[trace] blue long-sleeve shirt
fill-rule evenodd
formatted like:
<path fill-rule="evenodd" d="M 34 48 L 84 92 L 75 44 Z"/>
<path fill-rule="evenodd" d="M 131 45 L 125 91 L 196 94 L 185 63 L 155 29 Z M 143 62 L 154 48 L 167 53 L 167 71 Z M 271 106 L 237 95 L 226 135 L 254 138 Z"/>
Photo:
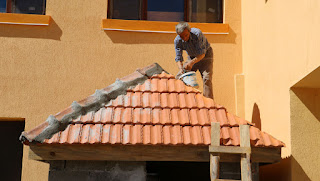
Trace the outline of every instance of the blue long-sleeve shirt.
<path fill-rule="evenodd" d="M 202 54 L 205 54 L 208 49 L 210 48 L 210 44 L 208 42 L 206 38 L 200 30 L 196 28 L 191 28 L 189 41 L 183 41 L 179 35 L 177 35 L 174 41 L 175 50 L 176 52 L 176 56 L 175 60 L 176 62 L 181 61 L 183 61 L 182 51 L 185 50 L 186 50 L 187 54 L 192 58 Z"/>

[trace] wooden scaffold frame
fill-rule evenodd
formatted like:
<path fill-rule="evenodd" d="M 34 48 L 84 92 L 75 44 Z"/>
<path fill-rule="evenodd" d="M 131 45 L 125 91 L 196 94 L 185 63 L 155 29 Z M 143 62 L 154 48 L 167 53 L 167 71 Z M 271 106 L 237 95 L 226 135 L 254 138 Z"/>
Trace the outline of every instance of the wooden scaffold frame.
<path fill-rule="evenodd" d="M 251 162 L 251 157 L 250 134 L 250 130 L 249 132 L 250 125 L 239 125 L 240 133 L 240 147 L 228 146 L 221 146 L 220 143 L 220 123 L 216 122 L 212 122 L 211 125 L 211 145 L 209 146 L 210 158 L 210 173 L 211 181 L 230 181 L 232 180 L 219 179 L 219 172 L 220 154 L 240 154 L 241 156 L 241 180 L 244 181 L 252 181 Z"/>

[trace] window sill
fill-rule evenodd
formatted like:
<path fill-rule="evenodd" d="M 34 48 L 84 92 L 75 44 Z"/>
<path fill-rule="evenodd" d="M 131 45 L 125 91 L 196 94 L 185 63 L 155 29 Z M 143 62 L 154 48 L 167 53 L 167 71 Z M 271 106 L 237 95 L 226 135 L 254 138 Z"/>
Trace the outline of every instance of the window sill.
<path fill-rule="evenodd" d="M 176 33 L 175 30 L 175 26 L 178 22 L 169 22 L 153 21 L 133 20 L 129 20 L 107 19 L 103 19 L 102 22 L 102 29 L 108 31 L 108 30 L 123 31 L 142 32 L 146 32 L 167 33 Z M 229 25 L 227 24 L 215 23 L 189 23 L 191 27 L 199 28 L 205 34 L 229 34 Z"/>
<path fill-rule="evenodd" d="M 44 26 L 48 26 L 50 23 L 51 16 L 45 15 L 24 14 L 5 13 L 0 13 L 0 24 L 7 24 L 26 25 L 33 25 Z"/>

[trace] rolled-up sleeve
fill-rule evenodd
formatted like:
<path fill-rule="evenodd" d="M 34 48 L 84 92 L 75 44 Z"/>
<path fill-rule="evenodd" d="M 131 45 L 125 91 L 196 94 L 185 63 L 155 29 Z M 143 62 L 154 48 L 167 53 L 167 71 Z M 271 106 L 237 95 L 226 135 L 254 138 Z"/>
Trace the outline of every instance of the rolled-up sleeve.
<path fill-rule="evenodd" d="M 176 55 L 175 61 L 178 62 L 179 61 L 183 61 L 182 51 L 181 44 L 179 43 L 180 42 L 175 40 L 174 43 Z"/>

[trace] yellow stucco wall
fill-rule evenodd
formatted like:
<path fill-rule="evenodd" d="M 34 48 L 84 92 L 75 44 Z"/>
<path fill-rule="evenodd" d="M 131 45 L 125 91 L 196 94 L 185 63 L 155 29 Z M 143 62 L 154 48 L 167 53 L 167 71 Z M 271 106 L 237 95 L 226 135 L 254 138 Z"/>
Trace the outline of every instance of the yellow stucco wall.
<path fill-rule="evenodd" d="M 101 20 L 107 17 L 107 0 L 91 1 L 87 0 L 75 1 L 56 0 L 47 2 L 47 14 L 53 18 L 49 27 L 43 26 L 0 25 L 0 87 L 1 97 L 0 102 L 1 108 L 0 117 L 20 117 L 25 118 L 26 124 L 25 130 L 30 130 L 44 121 L 50 114 L 54 114 L 69 106 L 75 100 L 80 100 L 94 93 L 95 89 L 100 89 L 109 85 L 114 82 L 116 78 L 121 77 L 133 72 L 136 68 L 143 67 L 157 61 L 168 72 L 175 74 L 178 70 L 174 62 L 175 53 L 173 45 L 174 34 L 146 33 L 107 31 L 101 31 Z M 230 35 L 206 35 L 214 50 L 214 94 L 217 102 L 227 107 L 230 112 L 235 113 L 235 93 L 234 74 L 242 74 L 241 27 L 241 10 L 240 1 L 225 1 L 225 23 L 230 24 Z M 22 181 L 47 180 L 49 164 L 28 160 L 28 147 L 24 147 L 24 151 Z"/>
<path fill-rule="evenodd" d="M 291 164 L 292 180 L 297 181 L 319 180 L 320 176 L 319 168 L 320 156 L 319 154 L 320 142 L 316 140 L 320 137 L 320 88 L 293 88 L 290 92 L 291 100 L 291 113 L 292 153 L 292 166 Z"/>
<path fill-rule="evenodd" d="M 242 5 L 243 71 L 245 78 L 245 111 L 246 119 L 252 118 L 256 120 L 261 120 L 262 130 L 267 132 L 286 143 L 287 147 L 283 151 L 282 157 L 292 156 L 291 161 L 292 177 L 298 175 L 299 168 L 295 167 L 295 162 L 301 165 L 305 172 L 311 179 L 318 178 L 315 172 L 319 167 L 311 164 L 307 166 L 307 162 L 313 160 L 318 160 L 317 154 L 306 154 L 308 158 L 301 159 L 303 150 L 310 149 L 314 152 L 317 152 L 317 143 L 310 147 L 309 145 L 312 138 L 320 133 L 307 134 L 300 138 L 301 134 L 312 131 L 319 126 L 316 121 L 309 120 L 305 127 L 299 127 L 301 120 L 293 120 L 290 110 L 290 88 L 301 79 L 320 65 L 319 39 L 320 21 L 320 3 L 316 0 L 303 1 L 295 0 L 286 0 L 282 1 L 268 0 L 247 1 L 243 0 Z M 306 109 L 304 113 L 308 117 Z M 298 158 L 293 154 L 299 154 Z M 284 164 L 284 166 L 290 166 L 290 164 Z"/>

